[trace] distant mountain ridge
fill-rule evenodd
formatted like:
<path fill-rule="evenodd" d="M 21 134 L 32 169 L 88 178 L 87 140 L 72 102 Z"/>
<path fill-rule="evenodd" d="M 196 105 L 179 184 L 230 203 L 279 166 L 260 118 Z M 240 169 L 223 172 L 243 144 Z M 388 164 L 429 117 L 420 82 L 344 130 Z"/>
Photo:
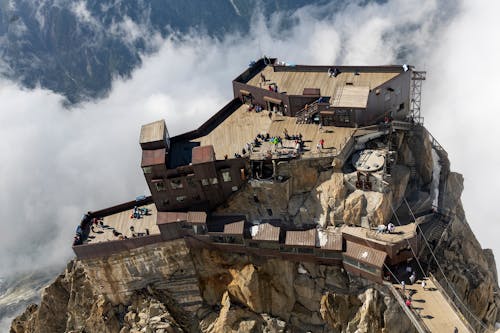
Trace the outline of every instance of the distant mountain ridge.
<path fill-rule="evenodd" d="M 105 96 L 110 88 L 113 77 L 128 77 L 134 68 L 141 64 L 141 55 L 154 52 L 155 48 L 152 38 L 156 35 L 166 36 L 176 31 L 181 35 L 189 31 L 203 32 L 210 36 L 220 38 L 229 32 L 246 33 L 250 28 L 252 16 L 257 10 L 267 18 L 279 11 L 293 11 L 306 5 L 324 5 L 329 2 L 329 15 L 332 8 L 345 6 L 349 2 L 333 1 L 319 0 L 289 0 L 285 1 L 263 0 L 227 0 L 215 1 L 105 0 L 74 1 L 64 0 L 0 0 L 0 74 L 31 88 L 39 85 L 65 96 L 69 104 Z M 294 24 L 293 19 L 284 22 L 283 30 Z"/>

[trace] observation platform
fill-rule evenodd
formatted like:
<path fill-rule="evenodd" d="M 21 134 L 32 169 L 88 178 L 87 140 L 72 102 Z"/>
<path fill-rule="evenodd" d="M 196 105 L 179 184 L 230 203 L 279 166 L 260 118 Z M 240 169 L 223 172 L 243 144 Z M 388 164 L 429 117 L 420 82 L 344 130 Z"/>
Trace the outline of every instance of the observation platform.
<path fill-rule="evenodd" d="M 136 207 L 138 211 L 148 212 L 144 214 L 138 213 L 139 218 L 133 217 L 134 213 L 134 208 L 129 208 L 103 217 L 97 216 L 97 223 L 91 224 L 88 236 L 84 243 L 85 244 L 92 244 L 117 240 L 127 239 L 149 235 L 159 235 L 160 231 L 156 223 L 157 221 L 157 210 L 155 204 L 153 203 Z M 134 230 L 130 230 L 132 226 Z"/>
<path fill-rule="evenodd" d="M 230 158 L 234 158 L 235 153 L 242 155 L 243 147 L 247 151 L 245 155 L 253 159 L 263 159 L 269 156 L 268 152 L 272 152 L 272 158 L 287 157 L 292 157 L 296 150 L 295 140 L 285 140 L 285 130 L 291 136 L 302 134 L 302 139 L 304 143 L 301 156 L 305 158 L 311 157 L 334 156 L 340 153 L 348 140 L 353 136 L 355 129 L 346 127 L 323 126 L 321 130 L 317 124 L 296 124 L 296 117 L 288 117 L 273 112 L 270 118 L 268 110 L 257 112 L 255 110 L 249 111 L 248 105 L 242 105 L 207 135 L 189 140 L 193 143 L 198 143 L 202 146 L 213 145 L 217 159 L 223 159 L 226 154 Z M 247 143 L 253 143 L 258 134 L 264 135 L 269 134 L 270 138 L 280 136 L 283 140 L 283 145 L 276 145 L 268 141 L 260 140 L 261 146 L 254 146 L 250 155 L 246 149 Z M 318 150 L 317 146 L 321 139 L 325 141 L 323 149 Z"/>
<path fill-rule="evenodd" d="M 341 233 L 349 235 L 372 242 L 381 244 L 382 245 L 394 244 L 399 243 L 403 241 L 412 239 L 416 237 L 416 226 L 414 222 L 409 224 L 400 226 L 396 226 L 394 231 L 391 233 L 383 232 L 379 232 L 375 229 L 369 229 L 361 227 L 353 227 L 345 225 L 341 227 Z"/>
<path fill-rule="evenodd" d="M 270 85 L 276 84 L 279 91 L 291 95 L 302 95 L 305 88 L 319 88 L 322 96 L 335 96 L 338 90 L 342 90 L 346 85 L 350 85 L 360 87 L 366 87 L 370 89 L 377 87 L 395 77 L 401 73 L 400 68 L 394 68 L 394 71 L 386 72 L 371 72 L 361 71 L 362 66 L 357 74 L 355 70 L 346 71 L 342 70 L 336 77 L 330 77 L 327 72 L 328 68 L 309 66 L 308 71 L 298 71 L 295 66 L 279 66 L 280 70 L 275 71 L 272 66 L 266 66 L 265 68 L 250 79 L 246 84 L 265 89 Z M 262 81 L 261 73 L 265 78 L 265 82 Z"/>

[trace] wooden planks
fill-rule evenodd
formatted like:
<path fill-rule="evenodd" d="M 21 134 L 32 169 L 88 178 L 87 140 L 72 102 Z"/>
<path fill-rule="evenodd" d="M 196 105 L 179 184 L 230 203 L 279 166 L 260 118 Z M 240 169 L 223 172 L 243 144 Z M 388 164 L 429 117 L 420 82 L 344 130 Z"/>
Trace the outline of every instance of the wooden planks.
<path fill-rule="evenodd" d="M 277 84 L 279 92 L 285 92 L 289 95 L 302 95 L 304 88 L 319 88 L 322 96 L 333 96 L 338 87 L 346 86 L 346 83 L 352 84 L 352 86 L 363 86 L 372 89 L 400 74 L 399 72 L 375 73 L 367 73 L 363 72 L 356 75 L 352 72 L 341 73 L 336 77 L 329 77 L 328 72 L 295 72 L 291 71 L 275 72 L 272 66 L 266 66 L 261 73 L 266 77 L 266 83 L 262 85 L 260 75 L 256 75 L 247 83 L 250 85 L 267 89 L 269 84 Z"/>
<path fill-rule="evenodd" d="M 152 235 L 160 233 L 159 229 L 156 224 L 157 211 L 154 204 L 148 204 L 150 205 L 141 206 L 149 209 L 150 213 L 149 215 L 144 215 L 139 219 L 132 219 L 129 217 L 133 214 L 133 209 L 131 209 L 118 213 L 104 217 L 103 221 L 104 227 L 94 226 L 95 232 L 90 232 L 89 236 L 90 244 L 95 243 L 118 239 L 119 238 L 113 235 L 113 230 L 122 233 L 123 236 L 132 237 L 132 232 L 129 227 L 134 226 L 134 233 L 146 233 L 146 229 L 149 229 L 149 233 Z"/>
<path fill-rule="evenodd" d="M 355 129 L 342 127 L 324 126 L 320 129 L 318 125 L 312 124 L 296 124 L 296 118 L 273 114 L 271 120 L 269 117 L 269 111 L 265 110 L 259 113 L 253 111 L 249 112 L 247 106 L 243 105 L 216 128 L 206 136 L 191 141 L 200 142 L 200 145 L 213 145 L 217 159 L 223 159 L 225 154 L 230 158 L 234 157 L 235 152 L 240 154 L 247 143 L 251 143 L 258 134 L 264 134 L 269 133 L 270 137 L 277 136 L 284 138 L 285 128 L 290 135 L 295 135 L 302 134 L 305 145 L 304 157 L 315 156 L 319 153 L 316 147 L 320 140 L 324 139 L 324 148 L 321 153 L 338 153 L 344 147 L 346 142 L 353 134 Z M 269 150 L 274 151 L 275 146 L 268 142 L 264 142 L 261 147 L 254 148 L 254 152 L 258 154 L 264 154 Z M 285 149 L 294 150 L 295 146 L 294 141 L 284 140 L 283 144 Z"/>

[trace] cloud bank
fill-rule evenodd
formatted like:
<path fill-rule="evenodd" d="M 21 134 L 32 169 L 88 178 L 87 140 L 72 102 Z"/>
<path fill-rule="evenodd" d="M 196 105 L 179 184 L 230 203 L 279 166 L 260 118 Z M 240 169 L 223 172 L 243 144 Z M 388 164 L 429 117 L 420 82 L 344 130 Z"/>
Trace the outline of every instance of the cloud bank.
<path fill-rule="evenodd" d="M 143 58 L 143 65 L 126 81 L 116 80 L 109 98 L 97 102 L 84 104 L 70 110 L 61 107 L 62 97 L 42 89 L 24 90 L 9 82 L 0 82 L 0 149 L 2 156 L 0 167 L 0 228 L 0 277 L 53 265 L 62 265 L 72 256 L 71 245 L 72 236 L 83 212 L 102 208 L 129 200 L 148 191 L 140 169 L 140 149 L 138 143 L 140 125 L 165 117 L 171 136 L 195 128 L 232 98 L 231 82 L 251 61 L 265 54 L 293 63 L 328 64 L 390 64 L 400 62 L 411 63 L 430 72 L 424 87 L 424 113 L 428 126 L 449 152 L 453 168 L 465 173 L 465 206 L 469 221 L 483 245 L 494 248 L 496 254 L 500 256 L 500 249 L 492 235 L 500 231 L 498 221 L 500 213 L 494 210 L 493 200 L 495 185 L 500 185 L 494 174 L 494 166 L 500 163 L 500 154 L 495 152 L 494 121 L 499 102 L 495 98 L 495 60 L 500 58 L 500 49 L 493 36 L 484 42 L 479 37 L 498 30 L 499 23 L 493 16 L 498 6 L 485 1 L 460 6 L 444 1 L 389 1 L 383 4 L 349 5 L 341 11 L 325 15 L 332 7 L 305 7 L 285 17 L 296 23 L 286 31 L 280 28 L 286 14 L 276 14 L 268 22 L 256 14 L 250 35 L 227 35 L 222 41 L 194 33 L 181 37 L 171 37 L 161 40 L 157 54 Z M 128 38 L 137 39 L 142 30 L 133 27 Z M 92 20 L 77 2 L 75 9 L 81 11 L 83 19 Z"/>

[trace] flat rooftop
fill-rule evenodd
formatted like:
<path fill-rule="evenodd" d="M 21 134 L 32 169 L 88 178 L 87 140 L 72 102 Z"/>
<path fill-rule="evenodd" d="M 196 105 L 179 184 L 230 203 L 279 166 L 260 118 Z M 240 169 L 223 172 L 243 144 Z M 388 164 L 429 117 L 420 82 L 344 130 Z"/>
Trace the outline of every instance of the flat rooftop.
<path fill-rule="evenodd" d="M 283 92 L 289 95 L 302 95 L 304 88 L 319 88 L 322 96 L 327 96 L 334 97 L 339 87 L 345 87 L 347 84 L 356 87 L 366 87 L 370 89 L 377 87 L 401 73 L 401 70 L 394 67 L 394 71 L 378 71 L 374 68 L 372 72 L 361 71 L 357 73 L 354 70 L 350 71 L 343 71 L 335 77 L 329 77 L 327 70 L 313 69 L 306 71 L 296 71 L 292 65 L 287 71 L 286 67 L 283 71 L 274 71 L 273 66 L 266 66 L 263 70 L 252 77 L 246 84 L 267 89 L 270 84 L 277 84 L 279 92 Z M 260 74 L 264 75 L 266 82 L 262 82 Z"/>
<path fill-rule="evenodd" d="M 345 225 L 341 227 L 341 232 L 344 234 L 351 235 L 359 238 L 364 239 L 381 244 L 385 245 L 390 244 L 395 244 L 405 240 L 410 239 L 416 236 L 416 226 L 414 222 L 409 224 L 395 227 L 395 231 L 392 233 L 378 233 L 376 229 L 369 229 L 361 227 L 353 227 Z"/>
<path fill-rule="evenodd" d="M 135 209 L 128 209 L 102 218 L 103 225 L 93 225 L 94 231 L 90 230 L 88 239 L 84 242 L 90 244 L 120 239 L 120 236 L 114 236 L 113 230 L 119 233 L 124 237 L 130 238 L 147 235 L 146 229 L 148 229 L 150 235 L 160 234 L 160 230 L 156 224 L 157 216 L 157 211 L 154 203 L 146 205 L 138 206 L 138 208 L 147 208 L 149 212 L 147 215 L 141 215 L 141 218 L 131 218 Z M 134 229 L 133 232 L 129 229 L 132 225 Z"/>
<path fill-rule="evenodd" d="M 339 153 L 341 148 L 353 134 L 356 130 L 352 128 L 328 126 L 324 126 L 320 130 L 317 124 L 296 124 L 297 118 L 278 115 L 274 113 L 271 120 L 269 117 L 269 111 L 265 110 L 261 112 L 248 111 L 248 105 L 242 105 L 207 135 L 190 140 L 191 144 L 209 145 L 213 145 L 217 159 L 223 159 L 225 154 L 230 158 L 234 158 L 235 153 L 241 154 L 243 149 L 247 143 L 251 143 L 258 134 L 264 134 L 269 133 L 270 137 L 279 136 L 284 139 L 284 132 L 286 128 L 289 135 L 295 135 L 302 134 L 305 145 L 304 157 L 313 156 L 317 156 L 318 152 L 316 147 L 321 138 L 325 141 L 323 154 L 333 153 L 334 154 Z M 261 147 L 256 147 L 250 157 L 253 159 L 261 159 L 266 155 L 268 150 L 275 151 L 275 145 L 268 142 L 264 142 Z M 279 154 L 286 155 L 295 151 L 295 142 L 292 140 L 283 140 L 283 148 L 277 148 L 274 158 Z"/>

